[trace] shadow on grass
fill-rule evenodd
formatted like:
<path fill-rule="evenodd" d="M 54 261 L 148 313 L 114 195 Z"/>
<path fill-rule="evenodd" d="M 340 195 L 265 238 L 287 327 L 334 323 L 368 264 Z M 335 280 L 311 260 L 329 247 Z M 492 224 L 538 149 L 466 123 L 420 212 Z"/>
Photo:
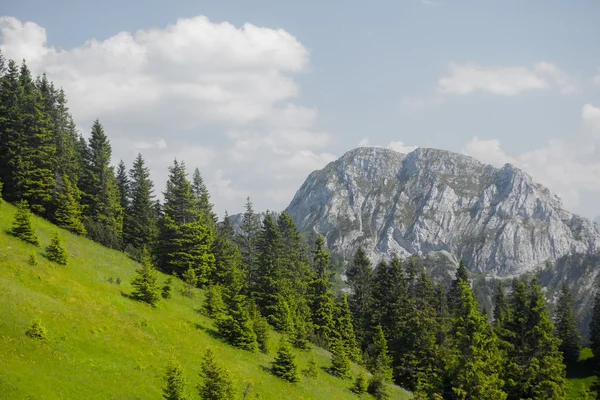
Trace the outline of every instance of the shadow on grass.
<path fill-rule="evenodd" d="M 138 301 L 138 299 L 130 293 L 127 293 L 121 290 L 120 292 L 121 296 L 134 301 Z"/>
<path fill-rule="evenodd" d="M 222 340 L 223 338 L 219 335 L 217 330 L 214 329 L 204 325 L 198 322 L 197 322 L 193 325 L 198 329 L 199 329 L 203 331 L 213 338 L 215 339 Z"/>
<path fill-rule="evenodd" d="M 567 367 L 567 379 L 582 378 L 586 378 L 594 376 L 595 368 L 596 368 L 595 361 L 592 357 L 587 359 L 578 361 L 576 364 Z"/>

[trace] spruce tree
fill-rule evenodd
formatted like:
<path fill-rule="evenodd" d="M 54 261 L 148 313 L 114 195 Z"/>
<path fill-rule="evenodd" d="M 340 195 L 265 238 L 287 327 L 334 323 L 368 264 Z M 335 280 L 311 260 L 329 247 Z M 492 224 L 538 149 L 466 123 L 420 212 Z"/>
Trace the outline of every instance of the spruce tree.
<path fill-rule="evenodd" d="M 324 240 L 322 236 L 318 234 L 315 244 L 315 248 L 312 253 L 313 255 L 312 261 L 313 275 L 313 279 L 310 285 L 310 292 L 312 300 L 311 304 L 312 314 L 312 323 L 314 334 L 321 338 L 327 343 L 331 341 L 334 335 L 335 325 L 334 317 L 335 311 L 335 306 L 333 294 L 331 290 L 332 285 L 329 280 L 330 276 L 330 255 L 326 252 Z"/>
<path fill-rule="evenodd" d="M 235 237 L 235 240 L 241 253 L 242 263 L 247 274 L 248 287 L 252 287 L 255 283 L 255 269 L 257 261 L 257 248 L 259 236 L 259 233 L 261 229 L 260 221 L 254 211 L 252 203 L 248 196 L 242 223 L 240 227 L 240 234 Z"/>
<path fill-rule="evenodd" d="M 87 232 L 82 221 L 82 208 L 79 202 L 79 190 L 72 184 L 68 175 L 64 175 L 56 182 L 60 182 L 59 189 L 54 192 L 54 202 L 56 205 L 54 212 L 53 220 L 58 226 L 68 230 L 73 233 L 80 235 L 85 235 Z"/>
<path fill-rule="evenodd" d="M 332 374 L 340 378 L 346 378 L 350 377 L 350 360 L 346 351 L 346 348 L 340 340 L 336 338 L 332 338 L 330 346 L 331 358 L 331 365 L 330 370 Z"/>
<path fill-rule="evenodd" d="M 126 212 L 126 217 L 124 227 L 124 241 L 136 248 L 149 247 L 153 246 L 158 234 L 157 220 L 154 208 L 155 203 L 153 192 L 153 184 L 150 178 L 149 171 L 141 154 L 138 154 L 129 173 L 130 177 L 122 184 L 128 193 L 128 202 Z"/>
<path fill-rule="evenodd" d="M 339 337 L 342 344 L 345 348 L 349 358 L 356 363 L 360 363 L 362 360 L 360 349 L 358 345 L 352 322 L 352 316 L 349 307 L 346 293 L 344 293 L 341 300 L 336 307 L 336 333 Z"/>
<path fill-rule="evenodd" d="M 366 393 L 368 388 L 368 382 L 367 377 L 364 371 L 362 369 L 360 372 L 357 376 L 351 389 L 352 392 L 358 395 L 361 395 Z"/>
<path fill-rule="evenodd" d="M 496 336 L 484 317 L 478 310 L 470 288 L 465 280 L 460 279 L 454 287 L 454 306 L 452 330 L 456 355 L 456 360 L 452 367 L 452 388 L 457 398 L 467 398 L 475 400 L 497 399 L 502 400 L 507 398 L 507 394 L 502 390 L 503 382 L 500 377 L 502 359 L 498 350 Z"/>
<path fill-rule="evenodd" d="M 23 147 L 22 140 L 22 114 L 20 108 L 20 97 L 21 89 L 19 85 L 19 71 L 18 66 L 13 60 L 9 60 L 7 70 L 0 79 L 0 180 L 4 184 L 2 196 L 7 202 L 15 202 L 22 199 L 21 192 L 18 185 L 17 172 L 22 162 Z"/>
<path fill-rule="evenodd" d="M 131 284 L 133 288 L 132 297 L 136 299 L 147 303 L 154 307 L 157 305 L 161 298 L 161 289 L 158 282 L 158 274 L 153 266 L 148 252 L 146 248 L 142 249 L 141 262 L 141 267 L 136 270 L 137 276 L 132 280 Z"/>
<path fill-rule="evenodd" d="M 592 311 L 591 320 L 589 326 L 589 334 L 590 346 L 593 354 L 596 360 L 600 360 L 600 288 L 597 287 L 596 289 Z"/>
<path fill-rule="evenodd" d="M 371 263 L 363 249 L 359 247 L 355 254 L 353 261 L 351 265 L 346 272 L 352 295 L 349 303 L 353 316 L 353 321 L 355 325 L 355 331 L 360 344 L 364 349 L 368 344 L 368 332 L 371 326 L 372 304 L 372 292 L 373 276 L 371 267 Z"/>
<path fill-rule="evenodd" d="M 283 336 L 280 341 L 276 357 L 272 363 L 271 370 L 273 374 L 292 383 L 300 381 L 296 359 L 288 340 Z"/>
<path fill-rule="evenodd" d="M 203 220 L 206 225 L 214 229 L 215 226 L 218 219 L 216 215 L 213 211 L 213 205 L 210 201 L 210 195 L 198 168 L 196 168 L 192 176 L 191 189 L 195 199 L 199 213 L 202 215 Z"/>
<path fill-rule="evenodd" d="M 318 376 L 318 366 L 315 358 L 312 354 L 308 361 L 307 368 L 303 370 L 304 375 L 311 378 L 316 379 Z"/>
<path fill-rule="evenodd" d="M 58 232 L 55 233 L 51 241 L 50 245 L 46 247 L 45 251 L 45 255 L 48 260 L 57 264 L 62 265 L 67 265 L 69 255 L 66 249 L 62 245 Z"/>
<path fill-rule="evenodd" d="M 182 274 L 182 278 L 186 285 L 186 289 L 185 294 L 189 297 L 194 297 L 194 291 L 198 283 L 198 279 L 194 269 L 190 267 Z"/>
<path fill-rule="evenodd" d="M 388 353 L 387 341 L 384 335 L 381 325 L 375 326 L 373 337 L 373 343 L 370 349 L 367 364 L 368 369 L 375 375 L 379 375 L 387 381 L 391 381 L 393 376 L 392 365 L 392 360 Z"/>
<path fill-rule="evenodd" d="M 214 256 L 211 251 L 213 240 L 212 232 L 202 221 L 197 209 L 196 203 L 191 192 L 190 182 L 186 179 L 185 165 L 175 160 L 173 166 L 169 168 L 169 178 L 165 192 L 164 213 L 160 224 L 157 254 L 160 267 L 163 271 L 170 273 L 175 272 L 180 275 L 190 268 L 194 269 L 198 279 L 199 285 L 203 286 L 208 283 L 208 279 L 212 275 L 214 267 Z"/>
<path fill-rule="evenodd" d="M 40 246 L 40 240 L 33 228 L 31 221 L 31 214 L 28 205 L 26 201 L 20 201 L 17 205 L 17 211 L 10 232 L 14 236 L 22 240 L 35 246 Z"/>
<path fill-rule="evenodd" d="M 166 368 L 164 376 L 165 385 L 163 388 L 163 399 L 168 400 L 186 400 L 189 398 L 185 393 L 185 387 L 187 382 L 183 374 L 183 371 L 180 365 L 173 360 L 171 360 Z"/>
<path fill-rule="evenodd" d="M 216 361 L 213 352 L 209 349 L 207 349 L 203 359 L 200 375 L 203 381 L 197 387 L 201 399 L 206 400 L 233 400 L 236 393 L 230 373 Z"/>
<path fill-rule="evenodd" d="M 115 177 L 119 191 L 119 201 L 121 208 L 125 211 L 124 220 L 124 225 L 128 224 L 128 215 L 130 195 L 130 182 L 129 177 L 127 173 L 126 166 L 123 160 L 120 160 L 119 164 L 118 164 Z"/>
<path fill-rule="evenodd" d="M 161 297 L 164 299 L 170 299 L 172 296 L 172 287 L 173 279 L 174 278 L 168 277 L 164 283 L 163 287 L 161 289 Z"/>
<path fill-rule="evenodd" d="M 216 285 L 212 285 L 207 288 L 205 295 L 205 299 L 203 309 L 204 314 L 212 318 L 219 316 L 225 309 L 225 305 L 222 296 L 222 290 L 220 286 Z"/>
<path fill-rule="evenodd" d="M 459 282 L 464 282 L 470 286 L 469 274 L 463 261 L 461 260 L 457 269 L 455 277 L 451 284 L 450 289 L 448 293 L 448 305 L 451 311 L 455 306 L 458 301 L 459 301 L 458 296 L 458 290 Z"/>
<path fill-rule="evenodd" d="M 270 349 L 269 344 L 270 336 L 270 332 L 268 322 L 260 313 L 256 305 L 252 305 L 249 310 L 252 321 L 253 330 L 256 336 L 259 349 L 263 354 L 268 354 Z"/>
<path fill-rule="evenodd" d="M 564 361 L 567 366 L 575 364 L 579 359 L 582 343 L 582 338 L 577 328 L 577 324 L 574 313 L 574 302 L 569 288 L 565 283 L 562 287 L 559 296 L 555 313 L 554 320 L 556 331 L 556 336 L 562 341 L 558 348 L 563 354 Z"/>

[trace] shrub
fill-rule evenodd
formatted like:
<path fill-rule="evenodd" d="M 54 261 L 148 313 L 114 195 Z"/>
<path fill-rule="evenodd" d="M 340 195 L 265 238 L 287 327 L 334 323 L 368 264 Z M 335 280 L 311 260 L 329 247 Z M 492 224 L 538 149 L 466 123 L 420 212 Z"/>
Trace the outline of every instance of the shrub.
<path fill-rule="evenodd" d="M 25 333 L 28 337 L 36 339 L 43 340 L 47 338 L 47 332 L 40 319 L 38 318 L 33 321 L 31 326 L 25 331 Z"/>
<path fill-rule="evenodd" d="M 315 379 L 318 377 L 318 367 L 314 355 L 312 356 L 311 356 L 308 362 L 307 368 L 302 371 L 305 376 Z"/>
<path fill-rule="evenodd" d="M 14 236 L 26 242 L 40 247 L 40 240 L 32 227 L 30 210 L 26 201 L 20 201 L 17 205 L 17 211 L 10 232 Z"/>
<path fill-rule="evenodd" d="M 28 259 L 28 264 L 34 266 L 38 265 L 38 261 L 37 256 L 35 253 L 31 253 Z"/>
<path fill-rule="evenodd" d="M 57 232 L 55 232 L 54 236 L 51 241 L 50 245 L 46 249 L 46 257 L 51 261 L 56 263 L 60 265 L 66 265 L 68 261 L 68 253 L 62 245 L 59 237 Z"/>

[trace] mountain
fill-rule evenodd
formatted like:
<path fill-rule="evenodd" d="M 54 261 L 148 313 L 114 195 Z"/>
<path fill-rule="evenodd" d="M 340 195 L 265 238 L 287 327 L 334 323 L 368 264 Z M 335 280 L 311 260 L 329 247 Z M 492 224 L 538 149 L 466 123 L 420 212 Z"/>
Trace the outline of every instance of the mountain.
<path fill-rule="evenodd" d="M 524 172 L 508 163 L 499 169 L 464 155 L 441 150 L 420 148 L 406 154 L 380 148 L 358 148 L 347 153 L 321 170 L 311 173 L 286 209 L 302 230 L 314 230 L 325 236 L 329 249 L 348 258 L 359 246 L 363 246 L 374 261 L 397 254 L 402 257 L 411 255 L 444 257 L 453 264 L 462 258 L 473 273 L 498 278 L 505 278 L 536 271 L 566 255 L 594 253 L 600 249 L 600 227 L 588 220 L 565 210 L 560 199 Z"/>

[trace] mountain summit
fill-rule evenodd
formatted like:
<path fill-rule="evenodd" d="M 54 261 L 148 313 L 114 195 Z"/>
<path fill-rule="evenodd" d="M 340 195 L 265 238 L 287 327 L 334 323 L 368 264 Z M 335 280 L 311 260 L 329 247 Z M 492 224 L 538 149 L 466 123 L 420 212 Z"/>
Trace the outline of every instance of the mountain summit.
<path fill-rule="evenodd" d="M 467 156 L 442 150 L 419 148 L 407 154 L 381 148 L 363 147 L 348 152 L 321 170 L 311 173 L 286 209 L 302 230 L 313 230 L 325 236 L 329 249 L 349 259 L 358 246 L 362 246 L 374 261 L 395 255 L 402 257 L 412 255 L 428 256 L 442 254 L 453 261 L 463 259 L 472 272 L 500 278 L 504 278 L 534 271 L 565 256 L 597 252 L 600 247 L 600 225 L 565 210 L 560 199 L 524 172 L 509 163 L 498 169 Z"/>

